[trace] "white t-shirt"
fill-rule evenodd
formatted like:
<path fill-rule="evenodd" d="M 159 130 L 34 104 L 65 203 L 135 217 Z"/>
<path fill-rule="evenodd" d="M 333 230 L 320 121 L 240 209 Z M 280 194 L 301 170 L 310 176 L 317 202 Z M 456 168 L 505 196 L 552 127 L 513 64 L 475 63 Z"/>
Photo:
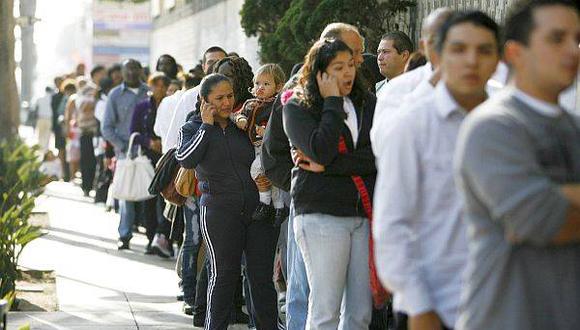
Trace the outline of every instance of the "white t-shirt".
<path fill-rule="evenodd" d="M 347 118 L 345 119 L 345 123 L 348 127 L 351 133 L 354 145 L 356 147 L 358 139 L 358 127 L 357 116 L 355 108 L 353 103 L 351 99 L 347 97 L 344 97 L 344 104 L 343 108 L 347 115 Z"/>

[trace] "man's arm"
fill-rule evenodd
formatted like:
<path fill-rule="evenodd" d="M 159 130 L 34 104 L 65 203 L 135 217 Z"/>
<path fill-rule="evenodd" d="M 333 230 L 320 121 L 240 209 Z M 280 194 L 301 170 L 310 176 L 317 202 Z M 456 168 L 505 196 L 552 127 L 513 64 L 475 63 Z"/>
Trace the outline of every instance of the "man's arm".
<path fill-rule="evenodd" d="M 272 107 L 272 111 L 266 129 L 263 139 L 262 150 L 262 163 L 266 176 L 272 181 L 273 185 L 285 191 L 290 191 L 291 171 L 294 165 L 291 158 L 289 142 L 283 128 L 281 95 L 278 95 Z"/>
<path fill-rule="evenodd" d="M 119 150 L 126 150 L 129 144 L 121 138 L 116 132 L 117 120 L 116 115 L 117 111 L 116 106 L 114 95 L 110 95 L 112 96 L 107 99 L 106 108 L 103 122 L 102 122 L 101 126 L 103 137 L 112 144 Z"/>
<path fill-rule="evenodd" d="M 572 184 L 561 186 L 562 193 L 570 202 L 570 206 L 567 213 L 565 222 L 564 223 L 560 230 L 554 238 L 552 242 L 556 244 L 565 244 L 573 242 L 580 242 L 580 184 Z"/>
<path fill-rule="evenodd" d="M 381 157 L 378 161 L 378 176 L 375 184 L 373 234 L 378 276 L 382 283 L 397 295 L 403 297 L 405 312 L 412 317 L 435 310 L 430 294 L 430 289 L 424 279 L 424 275 L 417 259 L 413 228 L 415 219 L 421 198 L 421 177 L 420 152 L 415 136 L 417 129 L 412 126 L 414 119 L 410 116 L 401 117 L 392 127 L 385 139 L 384 150 L 389 157 Z"/>
<path fill-rule="evenodd" d="M 179 136 L 179 132 L 182 125 L 185 124 L 188 113 L 194 110 L 196 105 L 197 95 L 192 89 L 182 94 L 177 104 L 170 123 L 167 133 L 165 137 L 165 142 L 166 146 L 170 148 L 177 145 Z"/>
<path fill-rule="evenodd" d="M 537 161 L 534 149 L 534 141 L 529 138 L 525 128 L 505 117 L 469 122 L 469 118 L 461 131 L 456 154 L 457 170 L 463 184 L 468 186 L 478 200 L 486 206 L 493 220 L 497 222 L 504 228 L 505 239 L 514 244 L 527 243 L 541 246 L 574 241 L 574 228 L 577 221 L 576 213 L 564 191 L 547 176 Z"/>

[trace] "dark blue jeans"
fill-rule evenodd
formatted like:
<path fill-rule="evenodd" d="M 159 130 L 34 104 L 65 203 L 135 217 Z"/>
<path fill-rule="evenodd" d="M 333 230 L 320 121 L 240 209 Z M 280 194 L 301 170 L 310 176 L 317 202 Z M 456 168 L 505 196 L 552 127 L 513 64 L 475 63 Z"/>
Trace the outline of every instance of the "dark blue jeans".
<path fill-rule="evenodd" d="M 197 271 L 197 264 L 198 254 L 200 247 L 199 212 L 198 204 L 195 204 L 193 210 L 187 206 L 183 206 L 184 220 L 185 225 L 184 232 L 184 239 L 182 247 L 182 252 L 181 275 L 182 273 L 181 285 L 184 295 L 184 301 L 188 304 L 192 306 L 194 305 L 196 293 Z"/>

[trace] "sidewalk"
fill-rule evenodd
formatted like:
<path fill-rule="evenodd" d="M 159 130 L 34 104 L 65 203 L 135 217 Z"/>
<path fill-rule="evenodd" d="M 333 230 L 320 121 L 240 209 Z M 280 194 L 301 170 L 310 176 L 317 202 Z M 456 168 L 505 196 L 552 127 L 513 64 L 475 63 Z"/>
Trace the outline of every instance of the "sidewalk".
<path fill-rule="evenodd" d="M 155 256 L 145 256 L 143 252 L 146 242 L 145 235 L 136 234 L 131 243 L 132 251 L 117 251 L 116 244 L 118 216 L 112 212 L 106 213 L 102 207 L 95 206 L 90 199 L 83 197 L 80 188 L 68 183 L 54 182 L 47 187 L 45 194 L 37 200 L 37 210 L 48 212 L 50 224 L 47 235 L 29 244 L 24 251 L 20 261 L 21 267 L 40 270 L 54 270 L 56 274 L 56 288 L 59 308 L 57 312 L 11 312 L 8 318 L 8 329 L 16 329 L 28 322 L 33 329 L 193 329 L 192 319 L 181 312 L 181 302 L 176 302 L 177 286 L 177 277 L 174 270 L 175 260 L 165 260 Z"/>

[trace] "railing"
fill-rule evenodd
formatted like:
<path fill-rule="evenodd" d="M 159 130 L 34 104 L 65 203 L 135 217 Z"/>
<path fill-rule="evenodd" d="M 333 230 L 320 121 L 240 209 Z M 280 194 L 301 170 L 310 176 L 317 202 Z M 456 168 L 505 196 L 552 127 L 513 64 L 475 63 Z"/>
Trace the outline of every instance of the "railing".
<path fill-rule="evenodd" d="M 440 7 L 449 7 L 456 10 L 478 9 L 486 13 L 496 20 L 500 25 L 504 21 L 506 14 L 511 6 L 515 3 L 516 0 L 418 0 L 417 5 L 413 14 L 409 15 L 411 20 L 408 31 L 415 41 L 419 41 L 419 35 L 423 19 L 433 10 Z"/>

